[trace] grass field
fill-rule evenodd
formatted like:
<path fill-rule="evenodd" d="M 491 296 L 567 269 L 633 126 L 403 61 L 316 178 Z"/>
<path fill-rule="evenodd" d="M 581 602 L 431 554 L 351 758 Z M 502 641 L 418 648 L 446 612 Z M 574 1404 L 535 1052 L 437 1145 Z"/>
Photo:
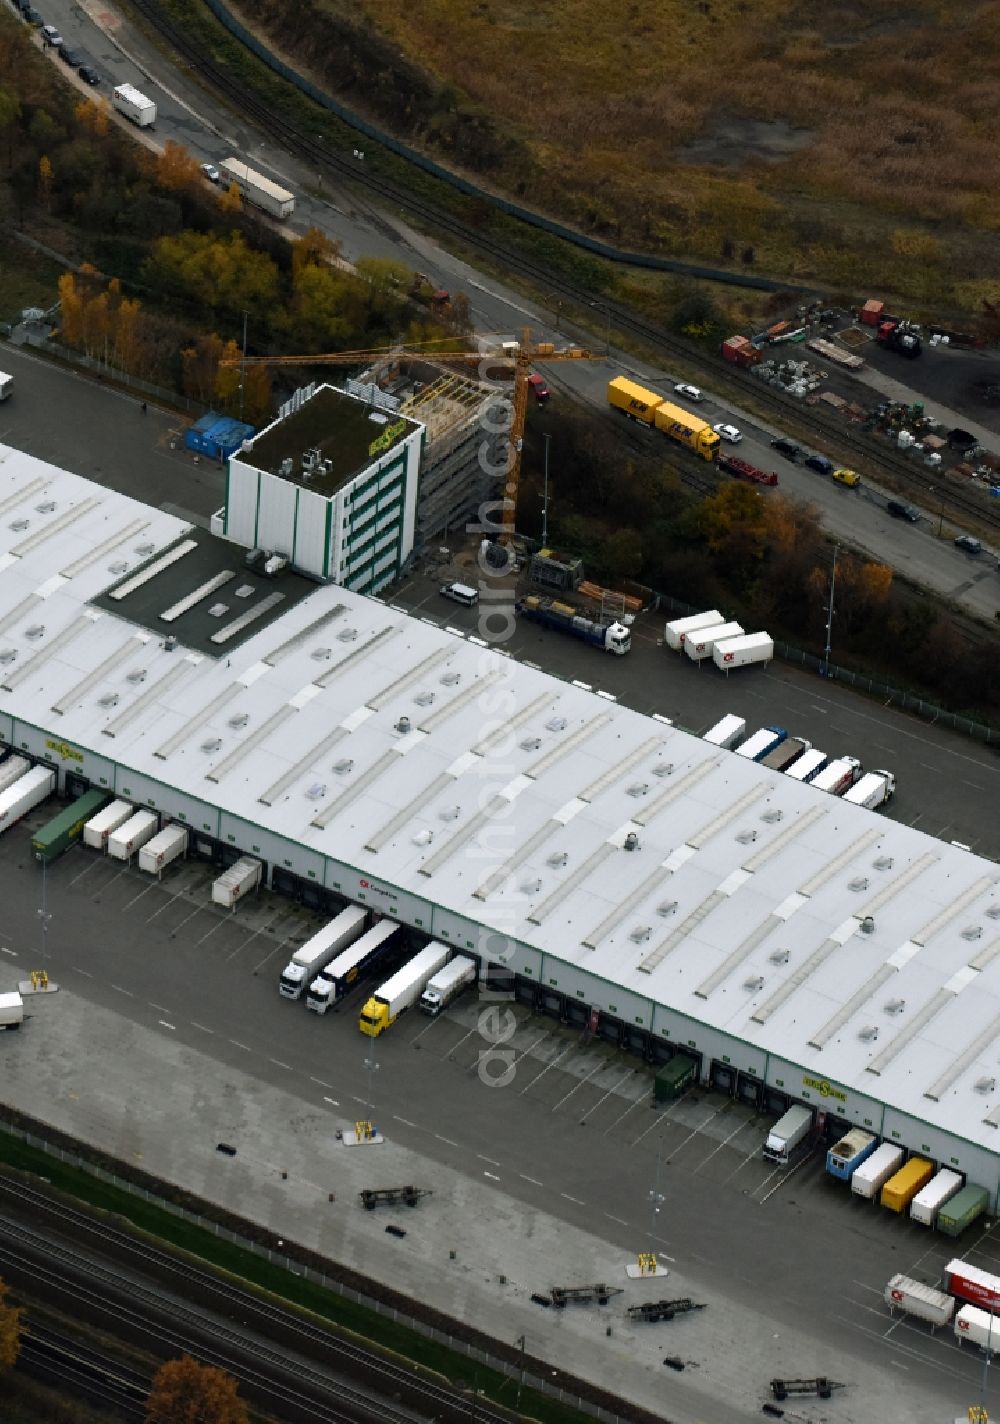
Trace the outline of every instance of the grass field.
<path fill-rule="evenodd" d="M 304 0 L 290 34 L 274 0 L 243 0 L 242 9 L 280 47 L 298 52 L 309 26 L 333 25 L 348 44 L 386 43 L 381 67 L 396 65 L 396 101 L 416 72 L 435 94 L 435 105 L 400 109 L 394 128 L 474 169 L 475 153 L 460 149 L 447 112 L 485 113 L 509 145 L 509 161 L 497 164 L 488 145 L 491 181 L 595 234 L 671 255 L 734 263 L 860 292 L 872 290 L 944 312 L 975 307 L 1000 279 L 1000 148 L 994 140 L 1000 94 L 1000 0 L 829 0 L 663 0 L 657 5 L 599 0 L 380 0 Z M 365 85 L 345 93 L 343 51 L 326 77 L 350 104 L 366 107 Z M 367 108 L 393 118 L 388 78 L 368 88 Z M 324 61 L 311 65 L 322 81 Z"/>

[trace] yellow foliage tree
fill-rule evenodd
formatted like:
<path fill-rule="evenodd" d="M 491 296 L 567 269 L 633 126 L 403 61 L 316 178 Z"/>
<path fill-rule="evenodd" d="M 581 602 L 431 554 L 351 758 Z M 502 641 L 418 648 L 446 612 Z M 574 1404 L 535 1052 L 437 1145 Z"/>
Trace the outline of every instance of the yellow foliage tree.
<path fill-rule="evenodd" d="M 197 161 L 184 146 L 169 139 L 157 159 L 156 178 L 159 185 L 166 189 L 174 191 L 183 191 L 192 189 L 200 180 L 200 171 Z"/>
<path fill-rule="evenodd" d="M 237 185 L 234 183 L 223 187 L 219 193 L 219 205 L 223 213 L 229 215 L 238 214 L 242 209 L 242 199 Z"/>
<path fill-rule="evenodd" d="M 341 243 L 330 238 L 321 230 L 311 226 L 304 235 L 292 244 L 292 277 L 294 286 L 302 270 L 308 266 L 333 265 L 341 253 Z"/>
<path fill-rule="evenodd" d="M 228 405 L 235 399 L 240 387 L 241 373 L 239 364 L 221 364 L 224 363 L 238 363 L 240 356 L 240 350 L 235 340 L 229 339 L 223 347 L 214 382 L 214 391 L 216 399 L 223 405 Z"/>
<path fill-rule="evenodd" d="M 198 337 L 194 343 L 181 351 L 183 392 L 190 398 L 206 405 L 211 403 L 224 343 L 217 333 Z"/>
<path fill-rule="evenodd" d="M 154 1377 L 147 1404 L 146 1424 L 248 1424 L 247 1405 L 237 1396 L 238 1382 L 220 1369 L 202 1365 L 187 1355 L 162 1365 Z"/>
<path fill-rule="evenodd" d="M 271 413 L 272 399 L 271 375 L 265 366 L 251 366 L 246 369 L 244 381 L 244 416 L 247 421 L 259 427 L 266 422 Z"/>
<path fill-rule="evenodd" d="M 0 1376 L 13 1368 L 17 1361 L 20 1351 L 21 1323 L 21 1309 L 6 1304 L 9 1287 L 0 1279 Z"/>
<path fill-rule="evenodd" d="M 51 192 L 54 173 L 51 161 L 46 155 L 42 155 L 39 160 L 38 169 L 38 182 L 40 197 L 48 212 L 51 202 Z"/>
<path fill-rule="evenodd" d="M 58 279 L 62 325 L 62 337 L 66 344 L 75 347 L 82 341 L 84 303 L 73 273 L 65 272 Z"/>
<path fill-rule="evenodd" d="M 105 100 L 98 100 L 84 99 L 74 107 L 74 116 L 80 128 L 92 135 L 98 137 L 103 137 L 109 132 L 110 124 L 110 117 L 108 105 Z"/>

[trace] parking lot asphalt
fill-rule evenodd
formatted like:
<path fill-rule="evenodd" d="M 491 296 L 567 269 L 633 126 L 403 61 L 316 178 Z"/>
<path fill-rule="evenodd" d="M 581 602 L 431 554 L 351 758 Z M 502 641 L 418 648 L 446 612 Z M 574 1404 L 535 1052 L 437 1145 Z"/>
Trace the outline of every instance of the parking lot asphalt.
<path fill-rule="evenodd" d="M 356 1015 L 371 985 L 360 985 L 337 1011 L 322 1018 L 278 997 L 277 974 L 318 921 L 294 905 L 264 891 L 231 914 L 210 903 L 211 866 L 189 861 L 170 867 L 162 882 L 77 846 L 44 873 L 48 924 L 43 951 L 38 927 L 43 875 L 30 856 L 30 833 L 43 810 L 0 838 L 0 878 L 9 889 L 0 916 L 0 989 L 42 966 L 63 989 L 27 1005 L 31 1016 L 20 1034 L 0 1036 L 5 1099 L 114 1153 L 253 1216 L 280 1233 L 393 1283 L 505 1340 L 523 1333 L 554 1367 L 590 1376 L 682 1424 L 756 1418 L 770 1375 L 826 1373 L 851 1385 L 838 1400 L 837 1418 L 857 1424 L 931 1424 L 963 1409 L 978 1377 L 979 1356 L 957 1348 L 950 1333 L 886 1315 L 880 1295 L 896 1270 L 933 1283 L 957 1248 L 986 1269 L 1000 1269 L 1000 1245 L 979 1228 L 958 1244 L 861 1202 L 825 1174 L 818 1146 L 784 1172 L 760 1160 L 768 1120 L 720 1095 L 699 1089 L 664 1109 L 653 1109 L 651 1072 L 637 1060 L 514 1005 L 514 1075 L 502 1090 L 486 1087 L 477 1072 L 484 1043 L 479 1004 L 471 994 L 435 1021 L 413 1012 L 373 1044 L 357 1032 Z M 398 1250 L 354 1203 L 361 1185 L 394 1185 L 398 1180 L 431 1187 L 435 1197 L 404 1219 L 408 1244 Z M 542 1312 L 530 1303 L 531 1292 L 607 1278 L 628 1290 L 611 1311 Z M 663 1295 L 690 1295 L 710 1308 L 664 1332 L 625 1323 L 618 1306 Z M 373 1119 L 388 1139 L 385 1157 L 332 1156 L 332 1133 L 361 1117 Z M 651 1247 L 672 1272 L 666 1281 L 627 1286 L 624 1264 Z M 680 1349 L 690 1366 L 682 1381 L 664 1386 L 660 1361 L 665 1349 Z M 223 1176 L 216 1142 L 236 1144 L 238 1170 Z"/>
<path fill-rule="evenodd" d="M 730 711 L 747 719 L 747 732 L 776 723 L 834 756 L 855 754 L 867 769 L 887 768 L 897 775 L 897 795 L 884 814 L 944 840 L 957 840 L 984 855 L 1000 859 L 1000 821 L 994 809 L 1000 794 L 1000 760 L 996 749 L 863 696 L 854 690 L 783 661 L 723 674 L 709 659 L 699 665 L 668 649 L 663 642 L 664 622 L 672 615 L 652 612 L 641 615 L 633 628 L 632 652 L 622 658 L 611 656 L 560 632 L 516 619 L 511 637 L 499 645 L 514 656 L 568 680 L 579 680 L 611 694 L 641 713 L 663 715 L 699 735 Z M 491 636 L 479 625 L 490 605 L 465 610 L 440 597 L 440 586 L 452 579 L 477 582 L 471 555 L 456 552 L 453 561 L 413 576 L 390 595 L 392 605 L 468 636 Z"/>

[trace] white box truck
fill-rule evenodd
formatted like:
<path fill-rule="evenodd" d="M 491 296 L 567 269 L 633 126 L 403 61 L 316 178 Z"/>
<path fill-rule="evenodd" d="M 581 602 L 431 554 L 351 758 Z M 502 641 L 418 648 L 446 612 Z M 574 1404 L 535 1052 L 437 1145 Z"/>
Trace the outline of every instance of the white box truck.
<path fill-rule="evenodd" d="M 1000 1342 L 1000 1319 L 994 1314 L 971 1305 L 963 1305 L 955 1316 L 954 1333 L 960 1345 L 966 1340 L 971 1340 L 992 1355 Z"/>
<path fill-rule="evenodd" d="M 448 961 L 451 956 L 450 947 L 432 941 L 377 990 L 365 1003 L 359 1019 L 359 1029 L 365 1034 L 372 1037 L 378 1036 L 395 1022 L 397 1018 L 417 1001 L 430 980 Z"/>
<path fill-rule="evenodd" d="M 154 102 L 129 83 L 125 83 L 113 88 L 112 102 L 114 109 L 141 128 L 153 127 L 157 116 L 157 108 Z"/>
<path fill-rule="evenodd" d="M 24 1017 L 23 1001 L 19 991 L 0 993 L 0 1029 L 4 1030 L 20 1028 Z"/>
<path fill-rule="evenodd" d="M 261 880 L 263 867 L 261 862 L 251 857 L 242 857 L 213 882 L 211 896 L 212 902 L 233 910 L 238 901 L 257 888 Z"/>
<path fill-rule="evenodd" d="M 829 759 L 825 753 L 818 749 L 812 748 L 803 754 L 783 773 L 792 779 L 802 782 L 811 782 L 815 777 L 827 764 Z"/>
<path fill-rule="evenodd" d="M 667 646 L 674 650 L 680 650 L 689 634 L 715 626 L 722 626 L 726 621 L 725 617 L 717 610 L 710 610 L 699 614 L 689 615 L 666 623 L 664 637 Z"/>
<path fill-rule="evenodd" d="M 765 756 L 786 739 L 788 733 L 778 725 L 773 725 L 756 732 L 735 748 L 736 755 L 758 762 L 762 760 Z"/>
<path fill-rule="evenodd" d="M 858 1168 L 851 1177 L 851 1187 L 852 1193 L 868 1200 L 876 1199 L 882 1187 L 897 1170 L 905 1159 L 905 1148 L 889 1143 L 882 1143 Z"/>
<path fill-rule="evenodd" d="M 711 657 L 716 642 L 738 637 L 745 632 L 740 623 L 730 622 L 718 625 L 705 630 L 698 630 L 688 634 L 683 643 L 683 650 L 691 660 L 699 662 Z"/>
<path fill-rule="evenodd" d="M 917 1193 L 910 1206 L 910 1216 L 912 1220 L 931 1227 L 935 1226 L 938 1213 L 942 1206 L 956 1194 L 964 1184 L 964 1179 L 960 1174 L 948 1169 L 942 1169 Z"/>
<path fill-rule="evenodd" d="M 813 1123 L 813 1110 L 802 1105 L 794 1105 L 787 1110 L 770 1131 L 762 1146 L 763 1159 L 783 1166 L 788 1164 L 795 1150 L 810 1133 Z"/>
<path fill-rule="evenodd" d="M 746 728 L 746 720 L 734 714 L 727 714 L 703 735 L 703 739 L 713 745 L 730 750 L 743 738 Z"/>
<path fill-rule="evenodd" d="M 235 185 L 243 198 L 280 220 L 286 218 L 293 212 L 295 204 L 294 195 L 252 169 L 236 158 L 231 157 L 219 163 L 223 186 Z"/>
<path fill-rule="evenodd" d="M 855 757 L 841 757 L 829 762 L 811 781 L 812 786 L 833 795 L 842 795 L 862 776 L 862 763 Z"/>
<path fill-rule="evenodd" d="M 186 854 L 189 842 L 189 830 L 179 824 L 171 824 L 162 829 L 140 848 L 138 862 L 140 870 L 159 876 L 170 863 Z"/>
<path fill-rule="evenodd" d="M 391 919 L 383 919 L 374 925 L 334 958 L 319 975 L 309 983 L 306 1001 L 307 1009 L 323 1014 L 346 995 L 364 973 L 374 968 L 380 960 L 396 949 L 401 926 Z"/>
<path fill-rule="evenodd" d="M 368 918 L 368 910 L 359 906 L 348 906 L 297 949 L 279 977 L 279 994 L 287 999 L 298 1000 L 308 985 L 346 948 L 363 934 Z"/>
<path fill-rule="evenodd" d="M 13 784 L 29 770 L 31 764 L 28 758 L 18 755 L 10 755 L 0 763 L 0 792 L 4 791 Z"/>
<path fill-rule="evenodd" d="M 156 813 L 148 810 L 141 810 L 136 812 L 107 837 L 107 853 L 112 858 L 128 862 L 134 854 L 138 850 L 156 835 L 158 828 L 158 817 Z"/>
<path fill-rule="evenodd" d="M 774 655 L 774 644 L 770 636 L 765 632 L 756 632 L 720 642 L 713 647 L 712 654 L 715 665 L 726 672 L 757 664 L 765 664 L 771 661 Z"/>
<path fill-rule="evenodd" d="M 897 1310 L 929 1322 L 934 1329 L 951 1321 L 956 1302 L 951 1296 L 901 1274 L 895 1274 L 885 1286 L 884 1299 L 892 1315 Z"/>
<path fill-rule="evenodd" d="M 108 837 L 126 822 L 135 813 L 135 808 L 129 803 L 123 800 L 115 800 L 92 817 L 84 826 L 82 836 L 84 845 L 101 850 L 106 850 Z"/>
<path fill-rule="evenodd" d="M 845 792 L 843 799 L 847 802 L 871 809 L 875 809 L 887 803 L 895 792 L 895 778 L 892 772 L 882 769 L 864 774 L 856 783 Z"/>
<path fill-rule="evenodd" d="M 4 372 L 0 372 L 0 401 L 8 399 L 12 393 L 14 381 L 13 375 Z"/>
<path fill-rule="evenodd" d="M 466 956 L 455 957 L 430 979 L 420 998 L 420 1009 L 431 1016 L 436 1016 L 446 1007 L 457 998 L 462 991 L 475 980 L 477 971 L 476 962 Z"/>
<path fill-rule="evenodd" d="M 47 798 L 55 790 L 56 772 L 41 764 L 30 769 L 0 793 L 0 832 L 4 831 L 23 817 L 29 811 Z"/>

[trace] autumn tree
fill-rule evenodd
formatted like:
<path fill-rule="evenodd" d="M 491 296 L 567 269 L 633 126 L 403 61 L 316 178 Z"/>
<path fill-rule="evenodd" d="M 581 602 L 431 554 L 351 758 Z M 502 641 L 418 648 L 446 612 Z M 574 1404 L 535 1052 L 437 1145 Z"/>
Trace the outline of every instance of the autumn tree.
<path fill-rule="evenodd" d="M 7 138 L 7 167 L 9 172 L 13 165 L 15 131 L 17 123 L 21 116 L 21 106 L 16 94 L 0 87 L 0 133 L 5 133 Z"/>
<path fill-rule="evenodd" d="M 21 1322 L 21 1309 L 6 1304 L 9 1287 L 0 1279 L 0 1376 L 12 1369 L 16 1363 L 20 1352 Z"/>
<path fill-rule="evenodd" d="M 331 238 L 321 230 L 312 226 L 303 235 L 292 243 L 292 271 L 293 283 L 307 266 L 336 266 L 341 257 L 341 243 Z"/>
<path fill-rule="evenodd" d="M 106 136 L 110 129 L 110 113 L 106 101 L 101 100 L 84 99 L 74 107 L 74 117 L 80 129 L 92 136 L 100 138 Z"/>
<path fill-rule="evenodd" d="M 45 155 L 41 155 L 38 166 L 38 180 L 39 196 L 47 211 L 50 209 L 53 177 L 53 167 L 50 159 Z"/>
<path fill-rule="evenodd" d="M 243 408 L 244 417 L 247 421 L 259 427 L 266 423 L 272 412 L 272 388 L 271 375 L 265 365 L 247 367 L 244 377 Z"/>
<path fill-rule="evenodd" d="M 216 332 L 197 337 L 193 343 L 181 351 L 183 392 L 186 396 L 205 405 L 211 404 L 224 346 L 222 339 Z"/>
<path fill-rule="evenodd" d="M 145 267 L 148 279 L 163 287 L 194 299 L 208 309 L 235 314 L 247 310 L 262 315 L 270 314 L 278 302 L 280 291 L 279 273 L 275 262 L 265 253 L 250 247 L 241 233 L 235 232 L 223 236 L 187 230 L 157 239 Z"/>
<path fill-rule="evenodd" d="M 218 199 L 220 209 L 226 216 L 231 217 L 239 214 L 242 210 L 242 198 L 238 187 L 234 182 L 227 186 L 223 186 L 219 192 Z"/>
<path fill-rule="evenodd" d="M 237 1396 L 238 1382 L 218 1368 L 202 1365 L 187 1355 L 162 1365 L 154 1377 L 147 1404 L 146 1424 L 248 1424 L 247 1406 Z"/>
<path fill-rule="evenodd" d="M 168 139 L 156 162 L 156 180 L 159 186 L 168 190 L 180 192 L 190 191 L 199 184 L 201 176 L 198 162 L 184 146 Z"/>

